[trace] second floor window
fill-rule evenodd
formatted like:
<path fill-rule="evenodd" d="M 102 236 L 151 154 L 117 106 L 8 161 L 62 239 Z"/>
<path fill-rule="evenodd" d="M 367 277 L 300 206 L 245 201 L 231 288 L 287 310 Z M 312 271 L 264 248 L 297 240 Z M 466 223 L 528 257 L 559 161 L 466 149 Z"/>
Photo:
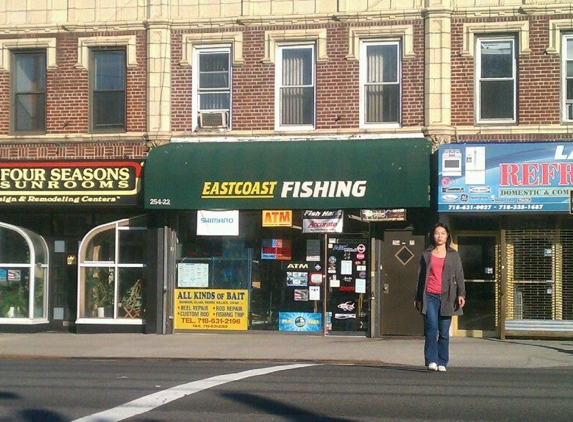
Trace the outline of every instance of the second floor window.
<path fill-rule="evenodd" d="M 277 127 L 281 129 L 314 129 L 315 111 L 315 74 L 314 45 L 306 46 L 285 46 L 279 47 L 277 58 L 277 73 L 276 77 L 277 85 Z"/>
<path fill-rule="evenodd" d="M 477 74 L 476 80 L 477 102 L 477 123 L 516 123 L 516 67 L 515 42 L 514 38 L 492 39 L 478 39 L 477 48 L 477 64 L 476 68 Z"/>
<path fill-rule="evenodd" d="M 361 125 L 399 124 L 400 120 L 401 96 L 400 82 L 401 78 L 399 42 L 373 42 L 362 44 L 362 52 L 360 56 L 364 58 L 361 64 L 360 73 L 362 94 L 361 107 Z"/>
<path fill-rule="evenodd" d="M 12 73 L 13 77 L 12 90 L 13 93 L 12 98 L 13 103 L 12 110 L 12 128 L 14 132 L 28 132 L 32 133 L 45 132 L 46 128 L 46 57 L 45 52 L 33 52 L 19 51 L 13 53 Z"/>
<path fill-rule="evenodd" d="M 211 127 L 228 128 L 230 121 L 231 87 L 231 52 L 230 48 L 216 48 L 212 49 L 203 49 L 197 50 L 196 59 L 197 64 L 194 68 L 199 70 L 194 85 L 196 91 L 196 95 L 198 107 L 199 119 L 198 123 L 200 127 Z"/>
<path fill-rule="evenodd" d="M 93 132 L 108 131 L 126 131 L 126 58 L 124 50 L 93 50 L 92 54 L 91 71 L 91 127 Z"/>
<path fill-rule="evenodd" d="M 563 51 L 564 65 L 563 73 L 565 77 L 563 90 L 565 98 L 564 99 L 564 120 L 568 122 L 573 122 L 573 36 L 564 38 L 564 45 L 562 51 Z"/>

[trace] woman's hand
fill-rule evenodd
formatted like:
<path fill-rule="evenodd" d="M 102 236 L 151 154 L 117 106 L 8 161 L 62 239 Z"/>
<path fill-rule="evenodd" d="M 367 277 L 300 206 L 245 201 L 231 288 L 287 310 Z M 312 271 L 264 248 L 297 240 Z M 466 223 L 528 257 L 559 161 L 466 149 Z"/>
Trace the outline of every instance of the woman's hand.
<path fill-rule="evenodd" d="M 458 299 L 458 304 L 460 308 L 463 308 L 465 305 L 465 298 L 461 296 L 459 296 Z"/>

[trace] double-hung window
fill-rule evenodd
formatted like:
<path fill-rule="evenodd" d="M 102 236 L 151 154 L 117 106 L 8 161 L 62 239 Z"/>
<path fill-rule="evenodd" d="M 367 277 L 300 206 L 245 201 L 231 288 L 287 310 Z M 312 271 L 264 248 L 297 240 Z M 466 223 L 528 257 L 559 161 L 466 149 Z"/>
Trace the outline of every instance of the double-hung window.
<path fill-rule="evenodd" d="M 564 66 L 563 70 L 564 78 L 564 86 L 563 90 L 564 94 L 564 121 L 569 122 L 573 122 L 573 34 L 572 36 L 568 36 L 563 39 L 564 44 L 562 49 L 563 53 Z"/>
<path fill-rule="evenodd" d="M 275 104 L 277 104 L 276 125 L 277 129 L 309 130 L 314 128 L 315 122 L 315 49 L 314 45 L 293 46 L 289 45 L 279 46 L 277 51 L 276 92 Z"/>
<path fill-rule="evenodd" d="M 231 81 L 231 52 L 230 48 L 206 48 L 204 49 L 197 49 L 195 58 L 197 65 L 193 68 L 197 70 L 195 75 L 194 86 L 196 94 L 196 103 L 198 106 L 198 124 L 200 128 L 218 127 L 224 129 L 230 127 Z"/>
<path fill-rule="evenodd" d="M 91 119 L 91 130 L 95 132 L 115 132 L 126 131 L 126 57 L 125 50 L 121 49 L 117 50 L 109 49 L 95 49 L 91 51 L 91 109 L 90 113 Z"/>
<path fill-rule="evenodd" d="M 361 95 L 360 107 L 361 111 L 360 126 L 377 125 L 390 125 L 394 126 L 400 124 L 401 96 L 401 78 L 400 45 L 398 41 L 389 41 L 387 42 L 364 42 L 361 46 L 361 55 L 362 59 L 360 67 Z"/>
<path fill-rule="evenodd" d="M 477 102 L 476 106 L 478 123 L 516 123 L 517 90 L 515 38 L 482 38 L 477 40 L 476 93 Z"/>
<path fill-rule="evenodd" d="M 12 90 L 12 131 L 20 133 L 41 133 L 46 131 L 46 55 L 44 51 L 27 51 L 23 50 L 12 52 L 12 73 L 13 77 Z"/>

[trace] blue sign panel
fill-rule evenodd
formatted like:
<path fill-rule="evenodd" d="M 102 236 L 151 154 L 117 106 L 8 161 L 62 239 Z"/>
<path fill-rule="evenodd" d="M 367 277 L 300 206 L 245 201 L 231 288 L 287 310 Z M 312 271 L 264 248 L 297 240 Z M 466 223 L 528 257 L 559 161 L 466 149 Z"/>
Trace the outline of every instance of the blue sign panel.
<path fill-rule="evenodd" d="M 474 143 L 441 145 L 439 151 L 438 209 L 441 212 L 570 212 L 570 193 L 573 188 L 573 142 L 544 142 L 542 143 Z"/>
<path fill-rule="evenodd" d="M 322 314 L 318 313 L 290 312 L 279 312 L 279 331 L 304 331 L 308 332 L 313 331 L 321 331 L 322 327 Z"/>

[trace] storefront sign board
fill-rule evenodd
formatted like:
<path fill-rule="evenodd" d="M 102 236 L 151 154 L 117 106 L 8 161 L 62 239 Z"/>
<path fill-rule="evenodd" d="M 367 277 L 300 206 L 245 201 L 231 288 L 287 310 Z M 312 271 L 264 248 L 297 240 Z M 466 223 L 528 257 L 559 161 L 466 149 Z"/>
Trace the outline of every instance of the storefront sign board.
<path fill-rule="evenodd" d="M 248 312 L 249 294 L 248 290 L 195 289 L 175 289 L 175 311 L 174 328 L 184 330 L 248 330 Z"/>
<path fill-rule="evenodd" d="M 322 209 L 429 207 L 428 188 L 429 184 L 431 144 L 423 138 L 401 139 L 369 139 L 302 141 L 212 142 L 175 142 L 152 149 L 146 161 L 145 180 L 145 207 L 152 209 L 260 209 Z M 406 195 L 403 186 L 409 187 Z"/>
<path fill-rule="evenodd" d="M 0 203 L 7 205 L 78 205 L 101 206 L 136 205 L 141 203 L 142 162 L 125 160 L 101 160 L 99 161 L 7 161 L 0 162 Z"/>
<path fill-rule="evenodd" d="M 537 142 L 535 143 L 475 143 L 442 145 L 439 149 L 438 211 L 443 212 L 570 212 L 570 193 L 573 188 L 573 142 Z"/>
<path fill-rule="evenodd" d="M 297 331 L 316 332 L 322 330 L 322 314 L 318 313 L 290 312 L 279 312 L 279 331 Z"/>

